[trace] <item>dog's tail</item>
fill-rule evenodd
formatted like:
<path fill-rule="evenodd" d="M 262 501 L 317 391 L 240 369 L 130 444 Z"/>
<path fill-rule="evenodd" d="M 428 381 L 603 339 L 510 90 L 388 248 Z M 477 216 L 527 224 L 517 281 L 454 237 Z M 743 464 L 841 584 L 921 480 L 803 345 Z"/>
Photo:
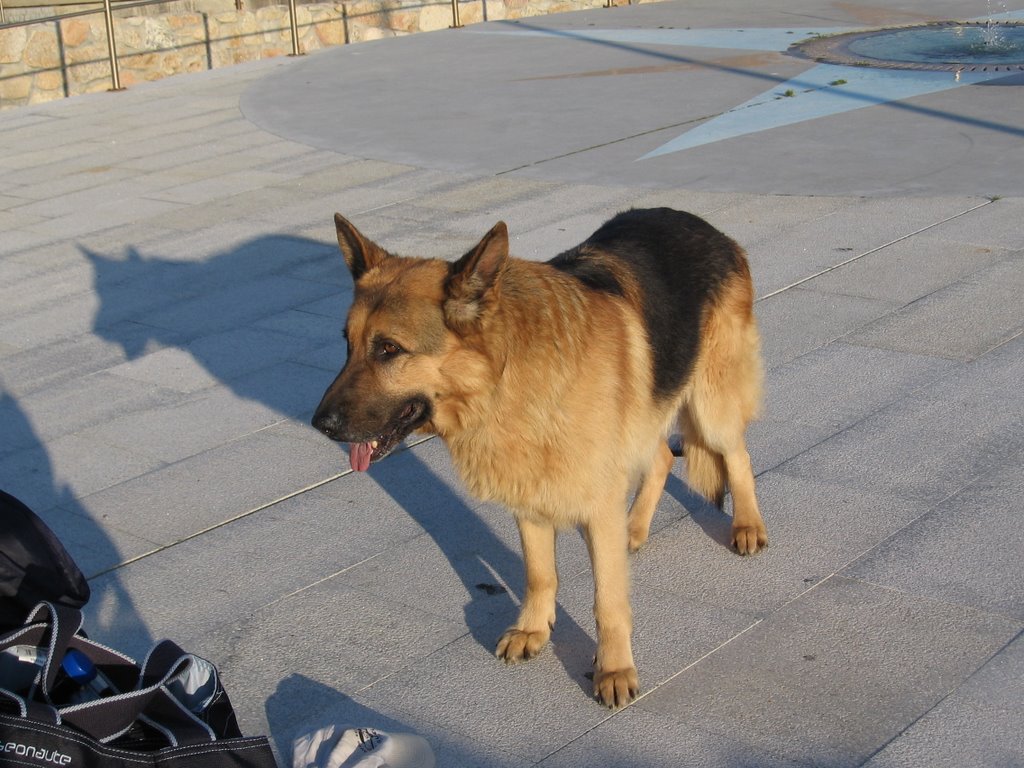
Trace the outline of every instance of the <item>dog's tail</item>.
<path fill-rule="evenodd" d="M 697 434 L 691 433 L 684 436 L 683 453 L 686 460 L 688 485 L 716 505 L 719 509 L 723 509 L 727 478 L 724 458 L 705 444 Z"/>

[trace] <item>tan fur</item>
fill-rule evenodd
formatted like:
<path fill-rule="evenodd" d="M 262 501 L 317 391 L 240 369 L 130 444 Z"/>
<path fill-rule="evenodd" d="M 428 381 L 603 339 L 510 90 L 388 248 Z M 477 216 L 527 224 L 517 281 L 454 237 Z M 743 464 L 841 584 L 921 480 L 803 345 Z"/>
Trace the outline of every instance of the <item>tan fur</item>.
<path fill-rule="evenodd" d="M 740 553 L 754 553 L 767 542 L 743 436 L 760 403 L 761 375 L 758 336 L 752 313 L 753 292 L 746 266 L 721 290 L 704 315 L 699 354 L 693 373 L 673 397 L 657 399 L 653 393 L 653 363 L 642 314 L 642 289 L 627 270 L 617 272 L 623 296 L 588 288 L 580 280 L 542 264 L 507 258 L 507 233 L 500 223 L 464 260 L 468 267 L 451 277 L 447 262 L 390 257 L 338 216 L 339 242 L 358 280 L 347 328 L 352 351 L 344 369 L 325 395 L 321 410 L 348 391 L 355 391 L 361 401 L 391 403 L 423 393 L 433 407 L 421 430 L 441 436 L 461 477 L 474 496 L 507 505 L 517 519 L 524 553 L 526 589 L 519 617 L 498 642 L 497 655 L 510 663 L 532 657 L 547 643 L 555 620 L 555 537 L 557 529 L 581 528 L 593 563 L 598 644 L 594 680 L 595 695 L 608 706 L 622 706 L 639 692 L 630 639 L 632 630 L 627 553 L 647 541 L 651 520 L 673 460 L 664 438 L 677 423 L 682 429 L 691 485 L 720 506 L 727 484 L 734 497 L 733 541 Z M 374 348 L 385 337 L 409 352 L 384 365 L 374 362 Z M 624 510 L 635 492 L 628 519 Z"/>

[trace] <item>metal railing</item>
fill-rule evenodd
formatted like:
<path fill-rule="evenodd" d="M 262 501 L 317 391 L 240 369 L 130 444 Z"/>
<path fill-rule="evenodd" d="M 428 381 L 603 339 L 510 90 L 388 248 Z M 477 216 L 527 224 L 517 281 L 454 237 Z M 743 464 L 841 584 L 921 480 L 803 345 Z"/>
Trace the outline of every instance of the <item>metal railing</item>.
<path fill-rule="evenodd" d="M 60 22 L 61 20 L 100 13 L 104 16 L 112 91 L 120 91 L 124 89 L 120 82 L 119 65 L 113 19 L 114 6 L 111 0 L 102 0 L 102 8 L 89 9 L 7 23 L 3 0 L 0 0 L 0 29 L 17 27 L 43 23 Z M 299 45 L 299 36 L 296 5 L 296 0 L 288 0 L 291 43 L 291 56 L 302 56 Z M 132 2 L 117 2 L 116 10 L 122 10 L 157 4 L 170 4 L 176 0 L 136 0 Z M 452 14 L 452 28 L 462 28 L 459 16 L 458 0 L 451 0 Z"/>

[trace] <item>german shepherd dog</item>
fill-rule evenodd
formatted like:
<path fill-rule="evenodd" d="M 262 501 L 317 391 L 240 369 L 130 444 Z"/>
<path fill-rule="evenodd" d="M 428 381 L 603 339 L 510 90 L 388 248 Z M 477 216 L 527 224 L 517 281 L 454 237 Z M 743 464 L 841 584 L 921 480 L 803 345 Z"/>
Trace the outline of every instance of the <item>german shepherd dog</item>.
<path fill-rule="evenodd" d="M 312 424 L 333 440 L 349 442 L 351 467 L 361 472 L 388 454 L 412 431 L 440 435 L 471 494 L 509 507 L 518 523 L 527 581 L 518 619 L 499 639 L 495 655 L 511 664 L 535 656 L 549 640 L 556 615 L 555 531 L 579 526 L 587 544 L 595 580 L 595 613 L 598 638 L 593 685 L 595 698 L 611 709 L 625 705 L 640 692 L 631 649 L 628 554 L 645 543 L 654 511 L 674 459 L 666 438 L 676 426 L 681 430 L 689 484 L 721 509 L 727 485 L 733 496 L 732 544 L 739 554 L 753 554 L 768 543 L 743 434 L 759 407 L 763 379 L 750 273 L 744 251 L 732 240 L 695 215 L 664 208 L 626 211 L 612 218 L 583 243 L 542 264 L 510 257 L 506 223 L 500 222 L 456 262 L 395 256 L 373 243 L 340 215 L 335 216 L 339 244 L 356 285 L 346 327 L 348 358 L 316 410 Z"/>

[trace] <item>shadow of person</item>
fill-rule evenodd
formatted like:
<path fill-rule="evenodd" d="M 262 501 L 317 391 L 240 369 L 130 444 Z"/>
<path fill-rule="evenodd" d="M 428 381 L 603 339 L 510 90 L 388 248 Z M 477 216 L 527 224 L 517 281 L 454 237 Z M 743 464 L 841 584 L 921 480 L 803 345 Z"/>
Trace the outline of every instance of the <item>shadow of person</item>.
<path fill-rule="evenodd" d="M 3 425 L 3 448 L 0 452 L 0 488 L 17 498 L 39 516 L 53 532 L 90 583 L 92 591 L 90 605 L 105 605 L 105 623 L 118 628 L 118 638 L 129 639 L 132 650 L 152 646 L 152 636 L 134 606 L 133 600 L 116 577 L 97 582 L 94 577 L 111 563 L 120 560 L 117 546 L 82 505 L 71 490 L 56 475 L 46 445 L 37 435 L 29 419 L 17 401 L 0 385 L 0 421 Z"/>

